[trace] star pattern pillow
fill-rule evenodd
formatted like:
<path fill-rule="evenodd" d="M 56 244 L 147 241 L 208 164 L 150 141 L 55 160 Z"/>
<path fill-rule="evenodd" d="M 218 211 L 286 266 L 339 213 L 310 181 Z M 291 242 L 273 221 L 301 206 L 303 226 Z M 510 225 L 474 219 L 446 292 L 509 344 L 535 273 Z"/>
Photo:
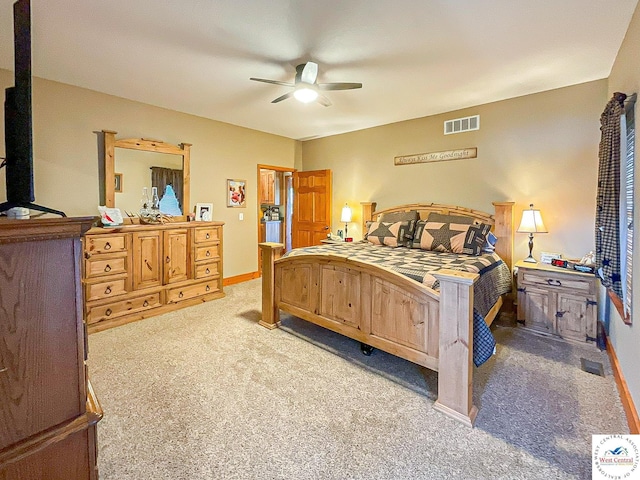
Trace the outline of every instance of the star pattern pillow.
<path fill-rule="evenodd" d="M 479 255 L 486 244 L 486 239 L 491 227 L 485 224 L 464 224 L 424 221 L 419 221 L 416 227 L 412 247 L 432 251 L 450 253 L 459 253 L 473 255 Z"/>
<path fill-rule="evenodd" d="M 408 246 L 411 241 L 411 234 L 413 231 L 415 222 L 411 221 L 402 221 L 398 222 L 373 222 L 369 223 L 365 239 L 375 245 L 384 245 L 392 247 Z"/>

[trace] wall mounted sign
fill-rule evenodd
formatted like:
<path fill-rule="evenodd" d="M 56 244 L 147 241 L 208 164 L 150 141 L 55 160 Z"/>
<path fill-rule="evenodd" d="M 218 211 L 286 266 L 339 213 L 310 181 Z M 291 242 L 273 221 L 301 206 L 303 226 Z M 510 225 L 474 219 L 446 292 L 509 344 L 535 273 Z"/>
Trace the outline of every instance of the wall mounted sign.
<path fill-rule="evenodd" d="M 420 163 L 438 162 L 443 161 L 455 160 L 473 158 L 477 158 L 477 148 L 475 147 L 462 149 L 445 151 L 411 155 L 394 157 L 394 165 L 406 165 Z"/>

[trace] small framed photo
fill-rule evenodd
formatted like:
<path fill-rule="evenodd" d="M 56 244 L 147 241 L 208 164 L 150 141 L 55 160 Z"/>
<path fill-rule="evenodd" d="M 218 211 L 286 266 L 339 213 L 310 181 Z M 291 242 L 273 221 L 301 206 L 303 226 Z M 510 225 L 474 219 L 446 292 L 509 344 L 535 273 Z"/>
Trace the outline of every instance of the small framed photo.
<path fill-rule="evenodd" d="M 246 207 L 246 180 L 227 179 L 227 207 Z"/>
<path fill-rule="evenodd" d="M 114 191 L 117 193 L 122 193 L 123 191 L 123 174 L 121 173 L 115 173 L 114 176 L 115 181 L 114 184 Z"/>
<path fill-rule="evenodd" d="M 212 221 L 213 217 L 212 213 L 213 211 L 213 203 L 197 203 L 195 213 L 195 221 Z"/>

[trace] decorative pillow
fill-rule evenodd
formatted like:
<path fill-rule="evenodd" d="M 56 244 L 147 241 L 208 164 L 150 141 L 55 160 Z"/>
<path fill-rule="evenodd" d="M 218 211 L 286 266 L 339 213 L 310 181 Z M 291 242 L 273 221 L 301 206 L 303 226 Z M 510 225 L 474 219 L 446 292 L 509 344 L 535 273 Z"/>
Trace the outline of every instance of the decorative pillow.
<path fill-rule="evenodd" d="M 415 231 L 412 247 L 427 250 L 450 253 L 460 253 L 474 255 L 479 255 L 484 247 L 486 242 L 486 238 L 491 229 L 490 225 L 482 224 L 464 224 L 437 222 L 432 222 L 428 221 L 419 221 Z"/>
<path fill-rule="evenodd" d="M 405 212 L 397 212 L 385 213 L 380 216 L 379 221 L 387 223 L 388 222 L 392 223 L 404 221 L 419 221 L 419 213 L 415 210 Z"/>
<path fill-rule="evenodd" d="M 443 214 L 435 212 L 430 212 L 427 218 L 427 221 L 432 222 L 452 223 L 461 224 L 474 224 L 475 220 L 471 217 L 461 215 L 447 214 Z"/>
<path fill-rule="evenodd" d="M 384 245 L 392 247 L 409 246 L 410 241 L 409 232 L 413 231 L 415 222 L 411 221 L 401 221 L 399 222 L 371 222 L 368 226 L 367 232 L 365 236 L 366 240 L 375 245 Z"/>
<path fill-rule="evenodd" d="M 494 235 L 494 233 L 490 231 L 487 235 L 486 238 L 486 242 L 484 247 L 482 251 L 486 253 L 493 253 L 495 250 L 495 246 L 497 242 L 498 238 Z"/>

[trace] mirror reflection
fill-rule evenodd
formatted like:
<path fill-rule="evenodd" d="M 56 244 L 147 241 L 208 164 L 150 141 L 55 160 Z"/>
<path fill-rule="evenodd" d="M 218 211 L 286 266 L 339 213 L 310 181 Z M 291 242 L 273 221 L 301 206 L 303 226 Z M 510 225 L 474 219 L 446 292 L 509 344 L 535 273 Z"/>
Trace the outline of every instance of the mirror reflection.
<path fill-rule="evenodd" d="M 158 194 L 161 199 L 165 192 L 165 185 L 171 184 L 178 200 L 180 210 L 184 213 L 183 202 L 183 189 L 182 180 L 183 159 L 181 155 L 145 151 L 122 148 L 115 148 L 115 155 L 114 170 L 116 174 L 121 174 L 120 181 L 120 189 L 115 191 L 115 207 L 119 208 L 123 213 L 136 214 L 140 211 L 143 187 L 147 187 L 149 194 L 151 194 L 151 187 L 158 187 Z"/>

